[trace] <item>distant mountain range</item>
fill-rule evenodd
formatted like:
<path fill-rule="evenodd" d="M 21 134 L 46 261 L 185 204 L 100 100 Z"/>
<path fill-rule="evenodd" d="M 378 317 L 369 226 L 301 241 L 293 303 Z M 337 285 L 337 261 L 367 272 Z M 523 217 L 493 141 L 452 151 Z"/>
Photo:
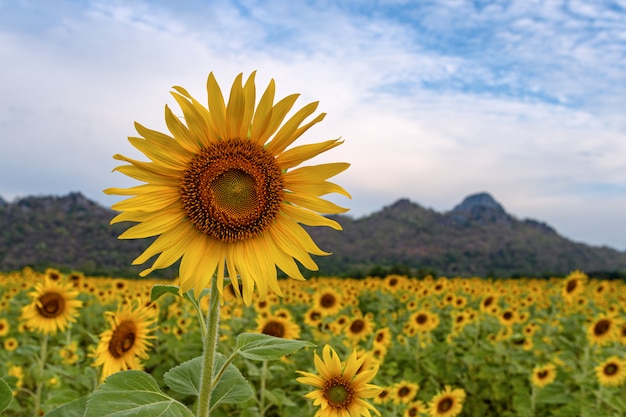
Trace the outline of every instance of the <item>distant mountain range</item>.
<path fill-rule="evenodd" d="M 575 269 L 607 276 L 624 276 L 626 272 L 626 253 L 606 247 L 597 247 L 571 241 L 561 236 L 547 224 L 531 219 L 520 220 L 509 214 L 488 193 L 479 193 L 467 197 L 449 212 L 441 213 L 423 207 L 406 199 L 401 199 L 373 214 L 356 219 L 342 215 L 332 217 L 340 222 L 345 230 L 341 232 L 322 227 L 308 228 L 310 234 L 323 250 L 333 252 L 332 256 L 315 258 L 321 269 L 315 274 L 349 276 L 383 275 L 390 272 L 407 273 L 412 275 L 491 276 L 495 277 L 565 275 Z M 0 198 L 0 270 L 5 272 L 29 266 L 38 269 L 53 267 L 63 270 L 78 270 L 90 275 L 135 276 L 146 266 L 131 266 L 132 260 L 150 244 L 145 240 L 118 240 L 117 236 L 130 224 L 108 225 L 116 213 L 89 200 L 79 193 L 71 193 L 65 196 L 25 197 L 9 204 Z M 153 275 L 170 278 L 176 275 L 176 268 L 172 267 Z"/>

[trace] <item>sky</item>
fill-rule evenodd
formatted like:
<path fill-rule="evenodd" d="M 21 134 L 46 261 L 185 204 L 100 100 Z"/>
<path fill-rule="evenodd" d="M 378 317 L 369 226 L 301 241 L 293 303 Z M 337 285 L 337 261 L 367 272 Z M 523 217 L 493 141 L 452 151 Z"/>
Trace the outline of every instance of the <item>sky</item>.
<path fill-rule="evenodd" d="M 474 0 L 370 1 L 366 0 L 222 1 L 180 0 L 174 1 L 0 0 L 0 196 L 8 201 L 31 195 L 64 195 L 74 191 L 108 207 L 120 198 L 102 194 L 106 187 L 131 187 L 137 183 L 111 169 L 120 164 L 111 157 L 117 153 L 146 160 L 126 139 L 135 135 L 134 122 L 165 132 L 164 105 L 181 114 L 170 94 L 173 86 L 182 86 L 202 102 L 206 101 L 206 78 L 211 71 L 226 93 L 237 74 L 255 72 L 258 92 L 274 78 L 278 97 L 300 93 L 295 110 L 315 100 L 327 117 L 304 135 L 297 144 L 318 142 L 342 136 L 345 143 L 307 163 L 350 162 L 350 168 L 333 179 L 352 194 L 352 199 L 333 197 L 333 201 L 350 208 L 348 215 L 358 219 L 404 198 L 442 213 L 450 210 L 470 194 L 488 191 L 512 216 L 546 222 L 563 236 L 577 242 L 626 250 L 626 0 Z"/>

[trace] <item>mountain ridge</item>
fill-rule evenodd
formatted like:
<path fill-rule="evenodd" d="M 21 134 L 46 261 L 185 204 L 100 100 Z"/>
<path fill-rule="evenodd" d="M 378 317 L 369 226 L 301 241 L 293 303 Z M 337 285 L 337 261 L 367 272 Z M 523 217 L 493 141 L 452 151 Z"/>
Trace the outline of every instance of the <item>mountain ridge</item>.
<path fill-rule="evenodd" d="M 453 276 L 462 276 L 563 275 L 575 269 L 590 271 L 626 271 L 626 254 L 607 247 L 599 247 L 573 242 L 561 236 L 549 224 L 533 219 L 519 219 L 508 213 L 487 191 L 467 196 L 463 201 L 447 212 L 438 212 L 402 198 L 376 212 L 357 218 L 344 215 L 330 216 L 343 225 L 343 233 L 325 227 L 305 227 L 319 247 L 335 254 L 327 257 L 314 257 L 321 270 L 312 274 L 365 276 L 376 268 L 402 267 L 406 270 Z M 135 276 L 147 266 L 131 266 L 132 260 L 144 251 L 152 240 L 120 240 L 116 237 L 132 224 L 108 224 L 116 212 L 86 198 L 78 191 L 64 196 L 29 196 L 10 202 L 0 203 L 0 271 L 11 271 L 27 266 L 38 268 L 53 267 L 104 275 Z M 176 268 L 172 267 L 155 275 L 172 279 L 176 273 Z"/>

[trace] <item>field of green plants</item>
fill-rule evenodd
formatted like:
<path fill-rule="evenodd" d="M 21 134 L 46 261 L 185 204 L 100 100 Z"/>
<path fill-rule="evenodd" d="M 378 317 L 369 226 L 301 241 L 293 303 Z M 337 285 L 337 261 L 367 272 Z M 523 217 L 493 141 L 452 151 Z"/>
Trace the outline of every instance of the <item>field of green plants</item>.
<path fill-rule="evenodd" d="M 371 353 L 380 367 L 373 383 L 384 389 L 371 403 L 385 416 L 422 416 L 449 417 L 455 414 L 437 409 L 434 397 L 447 385 L 465 393 L 460 416 L 562 416 L 617 417 L 626 415 L 626 282 L 595 279 L 575 270 L 568 277 L 547 279 L 413 278 L 392 275 L 385 278 L 343 279 L 330 277 L 280 281 L 284 297 L 272 295 L 245 308 L 226 292 L 221 310 L 219 351 L 226 355 L 234 350 L 237 336 L 248 331 L 315 343 L 279 360 L 258 362 L 239 357 L 234 363 L 248 381 L 255 395 L 243 403 L 221 405 L 220 411 L 223 416 L 313 416 L 318 408 L 304 395 L 313 389 L 296 381 L 298 371 L 315 372 L 313 357 L 328 343 L 344 358 L 354 350 Z M 9 384 L 14 396 L 2 416 L 40 416 L 99 389 L 103 367 L 96 364 L 99 340 L 112 323 L 106 317 L 123 305 L 149 305 L 154 284 L 173 284 L 154 280 L 130 280 L 108 277 L 86 277 L 79 273 L 65 274 L 52 270 L 41 273 L 28 269 L 0 275 L 0 375 Z M 177 294 L 164 293 L 151 305 L 155 320 L 145 323 L 149 338 L 147 357 L 138 361 L 138 366 L 153 377 L 163 392 L 192 408 L 196 397 L 173 387 L 166 374 L 172 367 L 202 355 L 202 340 L 195 307 Z M 64 330 L 48 334 L 38 330 L 27 313 L 35 284 L 47 277 L 70 285 L 78 292 L 75 323 L 70 321 Z M 207 296 L 201 299 L 200 309 L 207 309 Z"/>

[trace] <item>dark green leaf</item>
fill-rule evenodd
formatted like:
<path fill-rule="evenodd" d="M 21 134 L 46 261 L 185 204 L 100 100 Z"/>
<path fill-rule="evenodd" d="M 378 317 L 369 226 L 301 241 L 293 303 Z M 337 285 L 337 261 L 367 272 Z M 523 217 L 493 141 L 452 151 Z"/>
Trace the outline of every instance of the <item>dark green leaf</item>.
<path fill-rule="evenodd" d="M 313 347 L 316 345 L 307 341 L 295 340 L 291 340 L 255 333 L 242 333 L 237 338 L 236 348 L 239 354 L 244 357 L 251 360 L 275 360 L 292 353 L 305 347 Z"/>

